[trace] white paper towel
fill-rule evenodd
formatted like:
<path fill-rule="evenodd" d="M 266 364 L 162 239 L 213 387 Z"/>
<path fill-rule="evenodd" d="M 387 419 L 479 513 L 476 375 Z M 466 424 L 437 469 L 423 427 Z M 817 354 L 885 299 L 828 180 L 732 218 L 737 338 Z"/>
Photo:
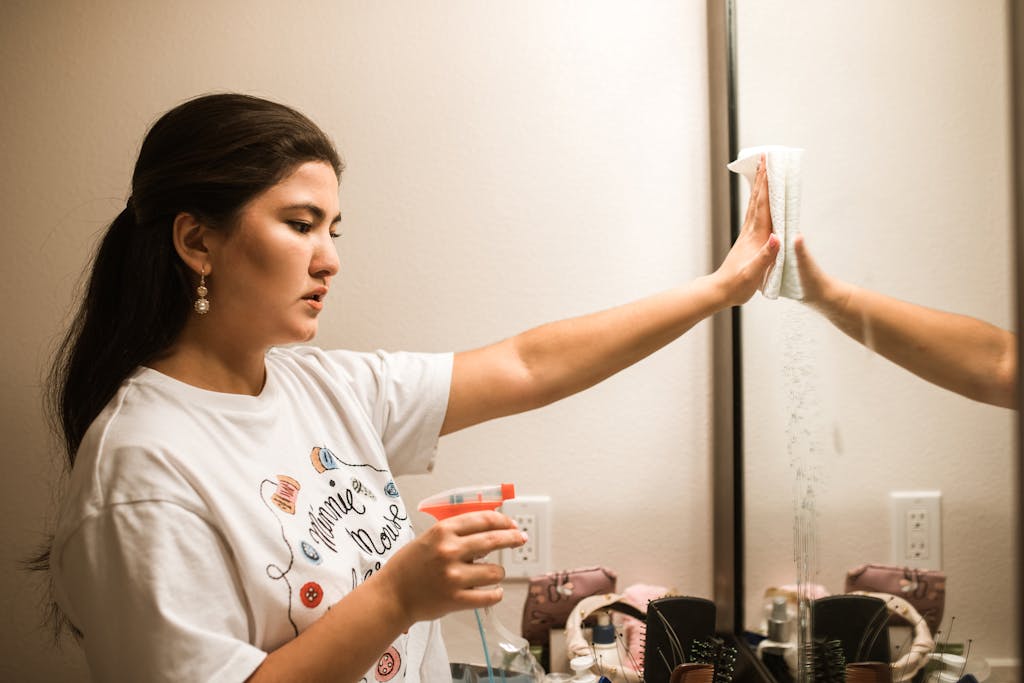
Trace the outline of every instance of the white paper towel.
<path fill-rule="evenodd" d="M 775 145 L 767 145 L 742 149 L 736 160 L 728 165 L 729 170 L 742 174 L 753 186 L 760 157 L 763 153 L 766 158 L 770 213 L 773 224 L 773 231 L 781 242 L 775 264 L 762 288 L 762 293 L 766 298 L 775 299 L 780 296 L 799 300 L 804 297 L 797 270 L 797 262 L 792 241 L 799 232 L 799 222 L 801 191 L 801 160 L 804 149 Z"/>

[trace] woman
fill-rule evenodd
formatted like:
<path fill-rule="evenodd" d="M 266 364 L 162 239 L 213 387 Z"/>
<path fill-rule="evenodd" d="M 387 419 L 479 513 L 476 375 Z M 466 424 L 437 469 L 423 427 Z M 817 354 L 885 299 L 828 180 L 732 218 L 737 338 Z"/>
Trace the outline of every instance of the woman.
<path fill-rule="evenodd" d="M 609 311 L 540 327 L 482 349 L 452 354 L 367 354 L 283 345 L 311 340 L 340 264 L 333 244 L 341 162 L 327 137 L 304 116 L 282 105 L 243 95 L 222 94 L 193 99 L 166 113 L 147 134 L 134 172 L 131 197 L 100 243 L 86 295 L 54 371 L 55 406 L 73 470 L 50 557 L 57 603 L 82 638 L 92 675 L 99 680 L 448 680 L 448 666 L 436 619 L 450 611 L 494 605 L 501 595 L 501 566 L 473 561 L 494 550 L 519 546 L 525 539 L 510 519 L 493 511 L 459 515 L 415 536 L 392 476 L 429 470 L 439 436 L 491 419 L 536 408 L 589 387 L 663 346 L 715 311 L 745 302 L 759 286 L 779 246 L 771 234 L 763 172 L 759 175 L 742 234 L 718 271 L 688 285 Z"/>
<path fill-rule="evenodd" d="M 802 236 L 797 235 L 794 244 L 805 302 L 823 315 L 847 335 L 927 381 L 975 400 L 997 406 L 1018 409 L 1018 380 L 1017 338 L 1015 334 L 971 317 L 937 310 L 902 301 L 839 280 L 827 274 L 811 256 Z"/>

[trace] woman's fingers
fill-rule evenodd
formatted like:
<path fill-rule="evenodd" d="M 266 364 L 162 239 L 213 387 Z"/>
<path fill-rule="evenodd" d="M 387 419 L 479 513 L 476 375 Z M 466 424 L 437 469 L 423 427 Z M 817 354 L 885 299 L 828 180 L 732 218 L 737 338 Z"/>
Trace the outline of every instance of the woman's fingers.
<path fill-rule="evenodd" d="M 461 587 L 467 588 L 485 586 L 492 586 L 502 581 L 505 577 L 505 570 L 501 565 L 492 563 L 474 562 L 472 563 L 467 563 L 463 571 L 464 582 Z"/>
<path fill-rule="evenodd" d="M 762 155 L 755 175 L 755 179 L 752 188 L 750 197 L 748 201 L 747 212 L 744 221 L 744 226 L 749 226 L 753 225 L 761 198 L 762 191 L 766 191 L 767 182 L 766 179 L 766 163 L 765 156 Z"/>
<path fill-rule="evenodd" d="M 799 234 L 794 237 L 793 245 L 797 260 L 798 275 L 803 289 L 803 302 L 817 308 L 833 306 L 830 302 L 843 300 L 849 297 L 849 286 L 831 277 L 820 267 L 807 248 L 803 235 Z M 830 314 L 825 310 L 826 315 Z"/>
<path fill-rule="evenodd" d="M 491 530 L 516 528 L 515 522 L 510 517 L 494 511 L 484 510 L 457 515 L 439 523 L 447 526 L 460 537 Z"/>
<path fill-rule="evenodd" d="M 755 236 L 760 241 L 773 231 L 773 226 L 770 208 L 768 183 L 767 178 L 766 162 L 763 156 L 759 174 L 756 180 L 757 194 L 751 201 L 752 216 L 747 224 L 748 228 Z"/>
<path fill-rule="evenodd" d="M 802 234 L 798 234 L 794 237 L 793 244 L 797 260 L 798 274 L 804 287 L 814 285 L 816 281 L 820 279 L 820 270 L 808 251 Z"/>
<path fill-rule="evenodd" d="M 464 590 L 457 594 L 456 598 L 461 602 L 463 607 L 467 609 L 487 607 L 492 606 L 500 602 L 503 596 L 503 588 L 500 586 L 489 586 L 486 588 L 475 588 Z"/>
<path fill-rule="evenodd" d="M 458 538 L 461 548 L 459 555 L 460 559 L 469 562 L 481 559 L 495 550 L 522 546 L 527 540 L 526 534 L 519 530 L 511 518 L 496 512 L 481 511 L 456 516 L 442 523 Z"/>
<path fill-rule="evenodd" d="M 526 533 L 516 528 L 504 530 L 497 530 L 477 533 L 467 538 L 467 543 L 476 558 L 482 557 L 497 549 L 512 548 L 524 545 L 528 539 Z"/>
<path fill-rule="evenodd" d="M 804 262 L 810 264 L 811 260 L 809 253 L 806 248 L 805 241 L 803 235 L 798 233 L 794 238 L 793 242 L 795 251 L 799 260 Z"/>

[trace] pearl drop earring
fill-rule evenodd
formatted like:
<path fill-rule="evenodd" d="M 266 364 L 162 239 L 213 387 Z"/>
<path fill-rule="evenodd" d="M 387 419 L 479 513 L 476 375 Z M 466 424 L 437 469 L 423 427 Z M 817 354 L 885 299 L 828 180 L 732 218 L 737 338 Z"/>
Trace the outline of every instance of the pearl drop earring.
<path fill-rule="evenodd" d="M 201 277 L 200 282 L 196 290 L 197 297 L 198 297 L 194 303 L 194 310 L 200 315 L 206 315 L 209 311 L 210 305 L 209 301 L 206 297 L 208 290 L 205 284 L 205 266 L 203 266 L 201 270 Z"/>

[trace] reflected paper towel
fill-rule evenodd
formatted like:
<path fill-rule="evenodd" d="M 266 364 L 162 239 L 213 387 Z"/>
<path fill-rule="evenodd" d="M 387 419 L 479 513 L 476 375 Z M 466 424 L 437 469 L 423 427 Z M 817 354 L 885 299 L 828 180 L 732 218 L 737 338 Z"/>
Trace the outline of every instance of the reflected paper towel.
<path fill-rule="evenodd" d="M 729 170 L 743 175 L 752 186 L 761 154 L 766 157 L 770 213 L 774 231 L 780 242 L 780 248 L 774 265 L 762 288 L 762 293 L 766 298 L 775 299 L 780 296 L 798 300 L 804 298 L 797 270 L 797 259 L 794 251 L 793 240 L 799 232 L 799 222 L 801 191 L 801 160 L 804 149 L 775 145 L 769 145 L 742 149 L 736 160 L 728 165 Z"/>

